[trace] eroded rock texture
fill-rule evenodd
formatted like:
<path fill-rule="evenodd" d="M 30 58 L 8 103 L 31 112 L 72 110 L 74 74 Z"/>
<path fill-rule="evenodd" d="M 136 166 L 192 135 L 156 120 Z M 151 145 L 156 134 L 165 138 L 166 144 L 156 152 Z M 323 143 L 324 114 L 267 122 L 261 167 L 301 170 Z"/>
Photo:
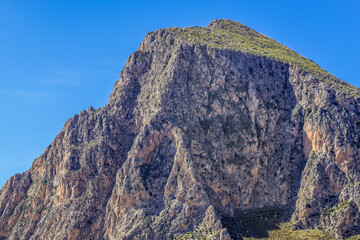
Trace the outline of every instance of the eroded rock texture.
<path fill-rule="evenodd" d="M 360 234 L 360 183 L 359 164 L 360 98 L 339 91 L 293 64 L 240 51 L 187 42 L 171 29 L 162 29 L 146 35 L 138 50 L 129 57 L 107 105 L 101 109 L 84 111 L 68 120 L 54 141 L 34 163 L 29 171 L 11 177 L 0 191 L 0 239 L 180 239 L 190 235 L 210 239 L 240 239 L 245 236 L 262 236 L 278 222 L 293 221 L 295 228 L 316 228 L 332 231 L 338 238 Z M 218 19 L 210 27 L 217 27 Z"/>

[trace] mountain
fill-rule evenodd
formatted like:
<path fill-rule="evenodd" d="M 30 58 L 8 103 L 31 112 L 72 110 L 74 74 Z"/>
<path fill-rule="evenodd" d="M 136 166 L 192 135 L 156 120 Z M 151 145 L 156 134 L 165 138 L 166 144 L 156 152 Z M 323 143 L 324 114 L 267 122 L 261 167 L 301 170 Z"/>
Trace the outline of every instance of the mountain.
<path fill-rule="evenodd" d="M 237 22 L 229 20 L 215 20 L 207 27 L 173 28 L 161 29 L 147 34 L 137 50 L 128 58 L 107 104 L 102 108 L 84 110 L 67 121 L 61 131 L 28 171 L 11 177 L 0 191 L 0 239 L 255 239 L 268 237 L 274 239 L 308 239 L 309 235 L 322 239 L 345 238 L 360 234 L 360 90 L 328 73 L 313 62 L 271 39 Z"/>

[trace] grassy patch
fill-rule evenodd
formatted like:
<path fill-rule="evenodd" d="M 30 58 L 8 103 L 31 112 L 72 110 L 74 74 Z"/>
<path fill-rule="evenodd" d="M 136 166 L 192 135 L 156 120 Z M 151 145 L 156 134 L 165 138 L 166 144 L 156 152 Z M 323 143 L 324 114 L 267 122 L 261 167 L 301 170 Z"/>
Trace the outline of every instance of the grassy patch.
<path fill-rule="evenodd" d="M 345 239 L 348 240 L 359 240 L 360 239 L 360 235 L 355 235 L 357 236 L 352 236 L 352 237 Z"/>
<path fill-rule="evenodd" d="M 210 231 L 209 229 L 205 228 L 198 228 L 194 230 L 177 236 L 175 239 L 176 240 L 186 240 L 190 239 L 195 240 L 193 239 L 199 240 L 214 239 L 211 237 L 213 237 L 217 236 L 220 232 L 220 230 L 216 231 Z"/>
<path fill-rule="evenodd" d="M 260 239 L 267 240 L 292 240 L 296 239 L 301 240 L 333 240 L 337 239 L 335 238 L 329 233 L 324 231 L 312 230 L 291 230 L 288 224 L 281 224 L 279 228 L 280 229 L 273 230 L 268 232 L 269 236 L 266 238 L 244 238 L 244 240 L 262 240 Z"/>
<path fill-rule="evenodd" d="M 55 178 L 41 178 L 40 177 L 39 182 L 40 180 L 43 185 L 47 185 L 50 184 L 51 185 L 54 179 Z"/>
<path fill-rule="evenodd" d="M 339 210 L 347 208 L 349 206 L 353 206 L 353 205 L 352 201 L 344 200 L 346 201 L 343 201 L 337 204 L 333 207 L 329 209 L 323 211 L 321 215 L 323 216 L 327 216 L 334 212 L 338 211 Z"/>
<path fill-rule="evenodd" d="M 310 106 L 306 108 L 305 113 L 305 119 L 308 118 L 312 118 L 313 114 L 315 114 L 318 110 L 318 105 L 313 104 L 311 108 Z"/>
<path fill-rule="evenodd" d="M 356 97 L 360 97 L 360 89 L 341 80 L 329 73 L 311 60 L 304 57 L 292 50 L 272 39 L 262 34 L 261 34 L 246 26 L 237 22 L 229 20 L 218 20 L 206 27 L 170 28 L 170 31 L 174 32 L 179 35 L 181 39 L 193 44 L 200 44 L 207 45 L 214 48 L 229 49 L 240 51 L 260 56 L 265 56 L 276 60 L 295 65 L 304 71 L 310 73 L 315 77 L 324 82 L 329 86 L 337 90 L 351 95 Z"/>
<path fill-rule="evenodd" d="M 306 230 L 292 230 L 291 225 L 290 223 L 284 223 L 280 224 L 278 229 L 272 230 L 268 232 L 268 237 L 264 238 L 248 238 L 246 237 L 242 239 L 244 240 L 295 240 L 293 239 L 302 240 L 338 240 L 331 233 L 324 231 L 310 229 Z M 345 239 L 348 240 L 358 240 L 360 239 L 360 235 L 358 235 Z"/>

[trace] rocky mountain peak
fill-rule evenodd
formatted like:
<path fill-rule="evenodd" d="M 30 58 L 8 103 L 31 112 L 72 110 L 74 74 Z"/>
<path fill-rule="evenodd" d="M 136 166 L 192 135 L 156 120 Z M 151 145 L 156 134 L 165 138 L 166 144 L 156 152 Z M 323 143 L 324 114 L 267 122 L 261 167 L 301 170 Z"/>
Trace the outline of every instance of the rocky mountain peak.
<path fill-rule="evenodd" d="M 270 38 L 232 20 L 215 20 L 207 27 L 173 28 L 161 29 L 147 34 L 137 50 L 129 56 L 106 106 L 100 109 L 89 108 L 69 119 L 54 140 L 27 172 L 11 177 L 0 191 L 0 239 L 241 239 L 267 237 L 275 239 L 280 236 L 292 239 L 296 236 L 310 237 L 315 234 L 325 239 L 350 237 L 360 233 L 359 193 L 360 171 L 360 109 L 359 90 L 328 73 L 316 64 Z M 313 229 L 307 233 L 301 229 Z"/>
<path fill-rule="evenodd" d="M 251 29 L 245 25 L 242 24 L 238 22 L 228 19 L 216 19 L 212 21 L 211 21 L 207 27 L 205 28 L 214 29 L 219 28 L 223 29 L 236 28 L 241 29 L 239 28 L 244 28 Z"/>
<path fill-rule="evenodd" d="M 179 34 L 180 38 L 193 44 L 203 44 L 214 48 L 229 49 L 249 53 L 260 56 L 265 56 L 270 58 L 276 60 L 291 64 L 306 72 L 310 73 L 317 78 L 322 81 L 328 86 L 338 91 L 347 93 L 357 97 L 359 97 L 360 93 L 359 89 L 337 78 L 323 69 L 311 60 L 303 57 L 294 51 L 266 36 L 257 32 L 250 28 L 240 23 L 226 19 L 216 19 L 210 23 L 208 27 L 174 28 L 171 30 Z"/>

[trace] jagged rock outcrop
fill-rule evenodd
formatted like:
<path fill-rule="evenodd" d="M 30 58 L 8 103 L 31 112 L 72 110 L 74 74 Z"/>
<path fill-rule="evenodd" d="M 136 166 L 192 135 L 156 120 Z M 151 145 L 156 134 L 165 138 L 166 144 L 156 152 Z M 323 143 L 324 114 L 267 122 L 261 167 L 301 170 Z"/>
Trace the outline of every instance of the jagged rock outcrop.
<path fill-rule="evenodd" d="M 0 191 L 0 238 L 7 239 L 174 239 L 198 238 L 215 239 L 240 239 L 244 237 L 262 237 L 279 222 L 291 221 L 295 229 L 314 228 L 330 231 L 340 238 L 360 234 L 360 170 L 359 166 L 360 130 L 360 91 L 329 74 L 315 64 L 269 38 L 254 31 L 239 23 L 228 20 L 215 20 L 207 27 L 161 29 L 147 34 L 137 51 L 130 56 L 105 107 L 96 110 L 91 108 L 68 120 L 54 141 L 34 163 L 28 172 L 11 177 Z"/>

